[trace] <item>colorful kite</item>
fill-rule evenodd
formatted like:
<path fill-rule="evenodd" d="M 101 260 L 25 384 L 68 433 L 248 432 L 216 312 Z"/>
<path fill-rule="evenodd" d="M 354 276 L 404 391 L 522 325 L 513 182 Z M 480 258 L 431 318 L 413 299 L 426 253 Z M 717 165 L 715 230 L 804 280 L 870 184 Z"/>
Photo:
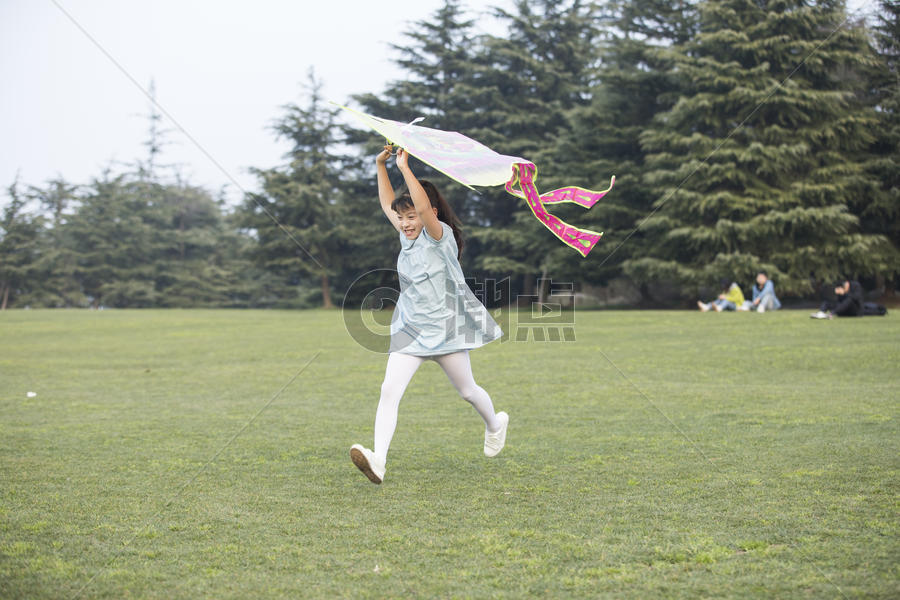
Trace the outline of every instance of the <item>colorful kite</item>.
<path fill-rule="evenodd" d="M 338 104 L 351 113 L 364 124 L 382 135 L 392 144 L 403 148 L 412 155 L 444 174 L 468 187 L 505 185 L 506 191 L 526 201 L 537 219 L 567 245 L 586 257 L 603 233 L 573 227 L 547 211 L 543 205 L 572 202 L 589 209 L 613 188 L 615 177 L 611 177 L 609 188 L 603 191 L 592 191 L 577 187 L 564 187 L 542 195 L 536 189 L 537 167 L 530 161 L 517 157 L 501 155 L 480 143 L 457 132 L 449 132 L 415 125 L 421 118 L 408 124 L 372 116 Z"/>

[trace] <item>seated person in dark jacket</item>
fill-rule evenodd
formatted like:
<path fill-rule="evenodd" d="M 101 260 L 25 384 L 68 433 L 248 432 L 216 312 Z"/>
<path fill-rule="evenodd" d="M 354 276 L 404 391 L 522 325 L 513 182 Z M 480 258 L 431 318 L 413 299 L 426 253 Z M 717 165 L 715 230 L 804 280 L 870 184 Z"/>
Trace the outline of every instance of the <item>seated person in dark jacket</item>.
<path fill-rule="evenodd" d="M 818 312 L 811 315 L 812 318 L 832 318 L 835 316 L 863 316 L 863 294 L 861 286 L 857 281 L 851 281 L 845 278 L 837 283 L 834 290 L 836 297 L 836 301 L 825 301 Z"/>

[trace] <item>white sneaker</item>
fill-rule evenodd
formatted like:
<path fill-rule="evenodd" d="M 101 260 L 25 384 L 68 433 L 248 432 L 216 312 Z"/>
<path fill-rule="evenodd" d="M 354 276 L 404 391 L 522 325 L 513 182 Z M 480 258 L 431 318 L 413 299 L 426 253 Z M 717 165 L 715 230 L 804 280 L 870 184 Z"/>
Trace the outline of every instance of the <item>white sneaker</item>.
<path fill-rule="evenodd" d="M 376 484 L 381 484 L 384 478 L 385 472 L 385 464 L 371 451 L 358 444 L 354 444 L 350 450 L 350 457 L 354 464 L 367 476 L 369 480 Z"/>
<path fill-rule="evenodd" d="M 827 319 L 829 318 L 828 314 L 820 310 L 815 313 L 811 314 L 810 317 L 816 319 Z"/>
<path fill-rule="evenodd" d="M 760 313 L 764 313 L 765 311 L 765 305 L 761 303 L 760 303 L 757 309 L 757 312 Z"/>
<path fill-rule="evenodd" d="M 708 312 L 710 309 L 710 305 L 702 302 L 703 301 L 698 301 L 697 304 L 698 304 L 698 308 L 703 312 Z"/>
<path fill-rule="evenodd" d="M 487 457 L 493 457 L 500 453 L 504 446 L 509 422 L 509 417 L 507 413 L 501 411 L 496 415 L 501 424 L 500 429 L 494 433 L 489 432 L 486 428 L 485 432 L 484 453 Z"/>

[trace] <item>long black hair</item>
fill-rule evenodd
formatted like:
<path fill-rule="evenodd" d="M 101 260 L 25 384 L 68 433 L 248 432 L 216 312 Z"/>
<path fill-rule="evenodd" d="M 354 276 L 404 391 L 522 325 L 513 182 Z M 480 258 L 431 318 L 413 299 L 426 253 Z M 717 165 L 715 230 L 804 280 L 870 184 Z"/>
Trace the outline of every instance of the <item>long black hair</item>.
<path fill-rule="evenodd" d="M 453 211 L 449 204 L 439 191 L 434 184 L 426 180 L 420 180 L 421 185 L 425 191 L 429 199 L 431 206 L 438 209 L 437 218 L 441 221 L 448 224 L 451 228 L 458 247 L 458 254 L 457 258 L 459 261 L 464 245 L 464 241 L 462 233 L 462 226 L 460 221 Z M 409 192 L 406 192 L 392 202 L 391 209 L 397 212 L 411 208 L 416 209 Z"/>

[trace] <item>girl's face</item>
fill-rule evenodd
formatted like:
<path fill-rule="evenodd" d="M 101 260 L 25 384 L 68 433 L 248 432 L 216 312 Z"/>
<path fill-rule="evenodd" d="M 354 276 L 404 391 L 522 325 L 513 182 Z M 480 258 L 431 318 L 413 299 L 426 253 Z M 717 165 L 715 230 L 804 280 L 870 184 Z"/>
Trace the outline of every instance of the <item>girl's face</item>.
<path fill-rule="evenodd" d="M 407 208 L 400 211 L 395 211 L 398 216 L 400 226 L 407 239 L 416 239 L 424 228 L 424 224 L 414 208 Z M 433 212 L 437 215 L 437 208 L 432 207 Z"/>

